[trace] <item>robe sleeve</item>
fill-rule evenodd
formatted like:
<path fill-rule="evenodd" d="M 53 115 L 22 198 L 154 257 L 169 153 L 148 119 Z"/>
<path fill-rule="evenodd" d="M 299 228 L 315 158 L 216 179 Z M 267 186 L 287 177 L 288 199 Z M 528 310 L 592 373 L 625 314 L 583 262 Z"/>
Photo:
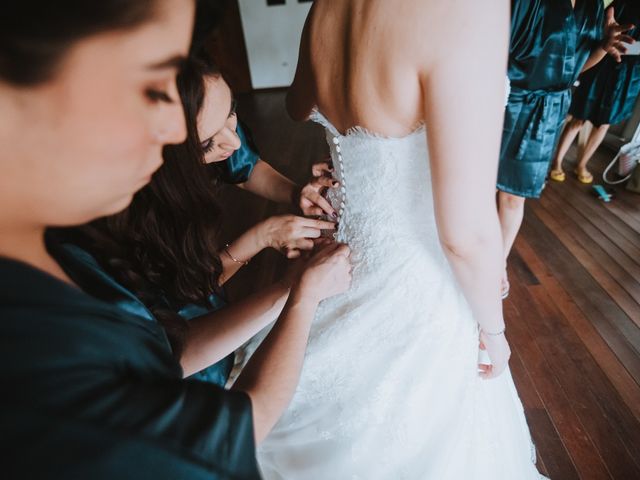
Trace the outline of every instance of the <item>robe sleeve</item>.
<path fill-rule="evenodd" d="M 27 465 L 35 447 L 55 466 L 67 468 L 73 473 L 73 463 L 60 462 L 74 445 L 80 447 L 86 443 L 88 458 L 81 458 L 77 463 L 81 465 L 95 455 L 97 464 L 109 466 L 109 471 L 133 471 L 131 478 L 202 478 L 196 472 L 217 472 L 219 478 L 258 478 L 251 406 L 248 395 L 201 382 L 183 380 L 181 368 L 167 347 L 152 330 L 160 328 L 152 322 L 132 316 L 122 316 L 106 308 L 103 313 L 87 312 L 83 315 L 76 308 L 65 312 L 48 310 L 21 315 L 15 312 L 3 322 L 2 332 L 5 342 L 1 357 L 7 366 L 2 375 L 5 386 L 13 380 L 15 386 L 3 397 L 4 411 L 9 404 L 20 413 L 3 421 L 3 434 L 17 443 L 13 447 Z M 157 466 L 166 465 L 166 472 L 150 476 L 139 469 L 153 466 L 152 458 L 157 458 Z M 173 470 L 163 456 L 175 459 Z M 113 464 L 118 459 L 130 459 L 126 464 Z M 180 465 L 184 466 L 184 474 L 175 474 Z M 48 468 L 43 462 L 34 468 Z M 99 478 L 93 474 L 83 478 Z M 13 465 L 21 460 L 16 456 Z M 115 474 L 110 478 L 124 478 Z"/>
<path fill-rule="evenodd" d="M 223 181 L 234 184 L 247 182 L 255 166 L 259 159 L 259 154 L 252 139 L 251 134 L 247 127 L 239 121 L 236 132 L 241 141 L 241 145 L 239 149 L 225 161 L 221 169 L 221 176 Z"/>

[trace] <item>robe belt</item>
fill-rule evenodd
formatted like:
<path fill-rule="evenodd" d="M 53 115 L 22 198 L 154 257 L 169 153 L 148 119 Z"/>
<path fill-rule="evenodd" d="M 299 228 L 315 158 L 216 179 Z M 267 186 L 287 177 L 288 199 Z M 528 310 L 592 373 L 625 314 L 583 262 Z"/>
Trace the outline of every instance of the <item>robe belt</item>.
<path fill-rule="evenodd" d="M 533 107 L 533 115 L 531 123 L 528 127 L 533 129 L 531 136 L 536 139 L 541 140 L 541 128 L 548 121 L 550 112 L 555 100 L 571 94 L 571 85 L 565 88 L 555 89 L 546 89 L 530 90 L 517 87 L 512 85 L 508 103 L 516 103 L 535 104 Z"/>

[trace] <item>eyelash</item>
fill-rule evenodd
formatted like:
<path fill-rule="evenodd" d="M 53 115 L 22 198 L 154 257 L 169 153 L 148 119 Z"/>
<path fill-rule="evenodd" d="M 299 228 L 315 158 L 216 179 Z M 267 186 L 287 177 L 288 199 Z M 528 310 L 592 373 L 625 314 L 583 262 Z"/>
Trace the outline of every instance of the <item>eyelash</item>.
<path fill-rule="evenodd" d="M 206 144 L 202 146 L 204 153 L 206 154 L 212 151 L 215 145 L 215 142 L 212 140 L 214 139 L 209 139 L 206 143 Z"/>
<path fill-rule="evenodd" d="M 165 92 L 157 90 L 152 89 L 148 89 L 144 92 L 148 99 L 154 103 L 162 102 L 167 103 L 174 103 L 173 99 Z"/>
<path fill-rule="evenodd" d="M 204 144 L 202 146 L 204 154 L 206 154 L 212 151 L 215 146 L 215 141 L 211 138 Z M 236 105 L 235 100 L 232 107 L 232 110 L 229 116 L 229 118 L 236 116 L 236 110 L 235 112 Z"/>

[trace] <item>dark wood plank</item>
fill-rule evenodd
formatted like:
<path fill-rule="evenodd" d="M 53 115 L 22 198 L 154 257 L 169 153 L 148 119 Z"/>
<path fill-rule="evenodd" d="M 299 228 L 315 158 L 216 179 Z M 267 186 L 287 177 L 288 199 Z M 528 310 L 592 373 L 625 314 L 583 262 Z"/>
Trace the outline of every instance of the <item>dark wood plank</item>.
<path fill-rule="evenodd" d="M 640 332 L 636 324 L 640 321 L 640 305 L 621 286 L 615 277 L 610 274 L 612 270 L 621 275 L 633 288 L 637 287 L 635 282 L 609 262 L 606 255 L 602 255 L 589 239 L 580 234 L 568 221 L 560 222 L 537 202 L 530 202 L 530 208 L 535 214 L 553 233 L 556 238 L 550 247 L 558 247 L 553 243 L 561 243 L 579 262 L 574 268 L 583 267 L 589 273 L 585 276 L 581 276 L 574 281 L 579 282 L 581 293 L 587 293 L 598 296 L 597 307 L 621 331 L 636 350 L 640 351 Z M 576 240 L 576 235 L 583 242 L 590 245 L 589 250 Z M 590 281 L 590 276 L 597 281 Z"/>
<path fill-rule="evenodd" d="M 580 478 L 611 478 L 610 473 L 601 456 L 599 446 L 590 435 L 593 426 L 585 425 L 585 419 L 581 412 L 575 410 L 575 399 L 569 395 L 565 389 L 567 380 L 566 375 L 579 375 L 577 369 L 553 350 L 553 344 L 559 340 L 555 332 L 550 332 L 541 327 L 544 321 L 538 313 L 536 304 L 532 300 L 527 290 L 516 281 L 512 286 L 513 292 L 509 302 L 516 305 L 519 315 L 515 318 L 507 315 L 508 336 L 513 346 L 526 360 L 525 367 L 542 399 L 547 412 L 560 435 L 564 445 L 570 456 Z M 613 443 L 615 452 L 623 449 L 622 443 L 611 430 L 608 440 Z M 565 478 L 567 472 L 556 472 L 558 478 Z"/>
<path fill-rule="evenodd" d="M 609 240 L 620 248 L 633 260 L 640 263 L 640 234 L 619 218 L 606 209 L 606 204 L 599 200 L 593 195 L 585 195 L 581 192 L 577 192 L 572 188 L 551 188 L 547 191 L 560 199 L 563 205 L 568 203 L 576 209 L 582 216 L 584 220 L 590 222 L 600 230 Z"/>
<path fill-rule="evenodd" d="M 600 262 L 617 279 L 619 284 L 627 289 L 637 302 L 640 298 L 640 261 L 640 250 L 628 242 L 614 230 L 599 221 L 595 215 L 586 215 L 583 210 L 577 208 L 572 204 L 567 204 L 567 199 L 565 195 L 561 196 L 552 191 L 548 191 L 538 203 L 547 210 L 556 220 L 569 229 L 572 236 Z"/>
<path fill-rule="evenodd" d="M 544 344 L 539 343 L 541 349 L 552 359 L 564 390 L 570 398 L 575 398 L 574 407 L 609 468 L 616 478 L 640 478 L 640 468 L 636 459 L 640 458 L 640 425 L 606 376 L 598 366 L 564 317 L 557 309 L 543 287 L 536 286 L 528 288 L 539 312 L 541 323 L 528 323 L 536 337 L 545 339 Z M 619 439 L 619 444 L 613 439 L 615 434 Z M 549 335 L 543 337 L 542 331 Z"/>
<path fill-rule="evenodd" d="M 515 249 L 517 255 L 536 277 L 552 299 L 555 305 L 560 311 L 570 324 L 600 368 L 614 385 L 616 390 L 624 400 L 626 405 L 633 413 L 636 419 L 640 421 L 640 386 L 629 373 L 586 316 L 573 301 L 567 292 L 533 250 L 524 237 L 520 237 L 516 242 Z M 511 270 L 515 270 L 511 261 Z"/>
<path fill-rule="evenodd" d="M 625 316 L 624 312 L 611 299 L 593 277 L 589 273 L 558 240 L 550 230 L 534 215 L 529 215 L 523 224 L 522 235 L 542 259 L 546 258 L 546 264 L 558 281 L 568 291 L 571 298 L 591 323 L 628 371 L 636 382 L 640 383 L 640 356 L 637 351 L 620 330 L 616 326 L 615 319 Z"/>
<path fill-rule="evenodd" d="M 510 367 L 518 393 L 522 401 L 536 451 L 538 471 L 547 477 L 553 472 L 553 478 L 577 478 L 577 472 L 559 434 L 549 416 L 531 378 L 525 368 L 517 348 L 513 348 Z"/>

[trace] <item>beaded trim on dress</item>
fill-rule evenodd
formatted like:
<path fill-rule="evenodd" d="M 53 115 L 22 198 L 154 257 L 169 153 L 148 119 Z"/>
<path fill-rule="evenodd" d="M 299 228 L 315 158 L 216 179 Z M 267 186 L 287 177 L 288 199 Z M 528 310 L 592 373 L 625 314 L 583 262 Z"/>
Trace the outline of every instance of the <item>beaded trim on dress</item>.
<path fill-rule="evenodd" d="M 321 125 L 331 132 L 335 136 L 343 137 L 356 136 L 363 136 L 385 140 L 401 140 L 412 136 L 418 133 L 423 133 L 426 129 L 425 123 L 421 122 L 406 135 L 398 137 L 385 135 L 371 131 L 358 125 L 348 128 L 344 134 L 338 131 L 332 123 L 316 108 L 314 108 L 308 119 Z"/>

